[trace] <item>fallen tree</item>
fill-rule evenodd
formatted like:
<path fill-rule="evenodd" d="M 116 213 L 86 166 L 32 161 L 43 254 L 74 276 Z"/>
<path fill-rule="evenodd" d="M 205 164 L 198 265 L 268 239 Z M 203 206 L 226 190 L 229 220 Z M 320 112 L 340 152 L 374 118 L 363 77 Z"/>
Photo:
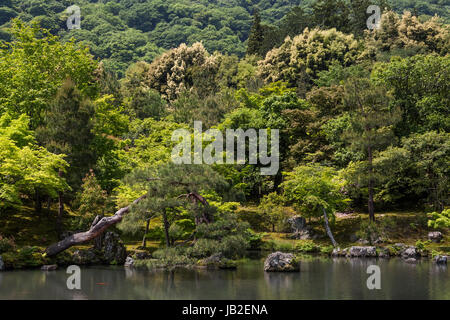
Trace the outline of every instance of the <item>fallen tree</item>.
<path fill-rule="evenodd" d="M 131 206 L 138 203 L 142 200 L 146 198 L 146 194 L 137 199 L 135 199 L 132 204 L 120 209 L 112 216 L 108 217 L 104 217 L 100 219 L 95 219 L 88 231 L 84 232 L 77 233 L 67 237 L 60 241 L 56 243 L 49 246 L 45 251 L 48 256 L 53 256 L 75 245 L 81 244 L 96 238 L 105 232 L 106 229 L 116 224 L 121 221 L 126 214 L 129 213 Z"/>

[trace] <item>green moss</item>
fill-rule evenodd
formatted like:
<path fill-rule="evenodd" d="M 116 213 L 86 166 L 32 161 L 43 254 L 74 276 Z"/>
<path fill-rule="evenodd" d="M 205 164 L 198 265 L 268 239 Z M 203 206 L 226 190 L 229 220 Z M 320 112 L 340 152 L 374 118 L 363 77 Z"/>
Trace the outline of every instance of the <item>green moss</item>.
<path fill-rule="evenodd" d="M 39 248 L 35 247 L 25 247 L 12 251 L 6 252 L 2 254 L 2 258 L 4 262 L 7 269 L 13 269 L 34 268 L 39 267 L 47 263 L 48 259 L 40 252 Z"/>

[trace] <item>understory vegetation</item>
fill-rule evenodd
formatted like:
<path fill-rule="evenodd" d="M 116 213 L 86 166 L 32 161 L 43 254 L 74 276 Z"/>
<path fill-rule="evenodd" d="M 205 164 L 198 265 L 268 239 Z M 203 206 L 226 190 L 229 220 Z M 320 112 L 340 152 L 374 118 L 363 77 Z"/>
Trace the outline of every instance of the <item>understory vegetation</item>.
<path fill-rule="evenodd" d="M 232 268 L 252 251 L 264 250 L 330 255 L 334 248 L 360 244 L 389 248 L 395 254 L 395 243 L 414 245 L 431 256 L 450 251 L 449 179 L 450 157 L 450 39 L 448 9 L 439 1 L 355 1 L 333 0 L 292 1 L 158 1 L 81 1 L 82 29 L 66 30 L 66 1 L 7 1 L 0 6 L 0 210 L 0 256 L 9 268 L 35 267 L 50 263 L 69 263 L 74 250 L 92 246 L 94 240 L 49 258 L 45 248 L 75 232 L 82 232 L 138 199 L 120 223 L 108 229 L 122 237 L 130 256 L 146 252 L 145 259 L 136 259 L 135 265 L 149 268 L 187 266 Z M 200 120 L 204 129 L 199 152 L 211 151 L 208 128 L 225 135 L 227 129 L 279 130 L 279 152 L 268 153 L 279 160 L 279 170 L 273 175 L 260 175 L 265 164 L 251 162 L 248 152 L 242 164 L 174 164 L 173 151 L 180 142 L 171 136 L 178 129 L 190 136 L 189 155 L 195 157 L 199 151 L 192 141 L 199 137 L 193 125 Z M 379 28 L 368 31 L 366 8 L 371 3 L 383 7 Z M 427 235 L 433 230 L 442 233 L 441 242 L 430 242 Z M 293 227 L 292 220 L 305 219 L 301 231 Z M 214 158 L 223 161 L 228 154 L 216 152 Z M 248 149 L 252 142 L 243 140 Z"/>

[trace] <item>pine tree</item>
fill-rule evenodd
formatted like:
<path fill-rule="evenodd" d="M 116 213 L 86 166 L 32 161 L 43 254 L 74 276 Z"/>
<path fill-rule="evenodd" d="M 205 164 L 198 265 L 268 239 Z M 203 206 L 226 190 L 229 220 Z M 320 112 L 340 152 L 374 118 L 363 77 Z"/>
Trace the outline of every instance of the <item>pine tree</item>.
<path fill-rule="evenodd" d="M 248 39 L 247 50 L 247 55 L 262 55 L 262 50 L 264 39 L 264 28 L 262 24 L 261 25 L 261 20 L 258 9 L 257 11 L 256 9 L 253 16 L 253 22 Z"/>
<path fill-rule="evenodd" d="M 126 184 L 130 186 L 136 186 L 140 187 L 145 186 L 148 196 L 137 205 L 133 209 L 130 214 L 128 214 L 119 227 L 125 231 L 136 231 L 136 226 L 153 217 L 158 216 L 162 218 L 165 242 L 167 247 L 171 246 L 175 242 L 170 233 L 171 226 L 177 220 L 180 207 L 187 208 L 196 224 L 209 223 L 213 221 L 213 214 L 214 210 L 209 206 L 207 200 L 199 193 L 206 190 L 226 190 L 228 185 L 221 176 L 209 167 L 204 165 L 178 165 L 170 163 L 157 168 L 159 169 L 155 172 L 137 169 L 125 178 Z"/>
<path fill-rule="evenodd" d="M 65 160 L 69 163 L 69 167 L 64 177 L 73 191 L 79 190 L 83 176 L 95 162 L 96 158 L 95 151 L 91 147 L 94 136 L 92 129 L 93 125 L 91 120 L 94 114 L 94 109 L 90 100 L 84 97 L 71 79 L 67 79 L 59 90 L 45 117 L 45 126 L 39 127 L 36 131 L 37 140 L 46 147 L 52 153 L 65 155 Z M 59 207 L 57 221 L 57 231 L 61 235 L 62 219 L 64 208 L 63 192 L 60 192 L 58 196 Z M 60 171 L 58 176 L 63 177 L 62 171 Z"/>
<path fill-rule="evenodd" d="M 92 119 L 94 112 L 94 108 L 90 100 L 83 96 L 71 79 L 67 79 L 59 90 L 45 118 L 45 126 L 38 128 L 36 135 L 39 142 L 45 146 L 48 150 L 56 154 L 66 154 L 65 160 L 70 164 L 66 177 L 69 184 L 74 190 L 79 189 L 83 176 L 90 170 L 96 159 L 95 150 L 92 150 L 91 145 L 94 138 Z"/>
<path fill-rule="evenodd" d="M 374 191 L 376 184 L 376 175 L 373 164 L 374 153 L 378 150 L 382 150 L 394 141 L 393 125 L 398 121 L 400 114 L 396 109 L 390 109 L 390 97 L 384 87 L 374 85 L 369 79 L 361 78 L 352 78 L 345 84 L 344 105 L 350 110 L 351 118 L 351 125 L 345 134 L 348 141 L 353 149 L 362 153 L 365 160 L 359 163 L 362 164 L 357 171 L 357 175 L 362 179 L 367 186 L 368 192 L 368 205 L 369 219 L 375 222 L 374 203 Z"/>

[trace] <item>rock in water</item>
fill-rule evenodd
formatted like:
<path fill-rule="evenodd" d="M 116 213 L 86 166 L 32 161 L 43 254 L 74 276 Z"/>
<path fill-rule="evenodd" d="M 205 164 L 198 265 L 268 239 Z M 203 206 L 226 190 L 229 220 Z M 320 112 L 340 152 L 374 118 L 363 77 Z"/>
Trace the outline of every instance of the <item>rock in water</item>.
<path fill-rule="evenodd" d="M 121 265 L 125 263 L 126 257 L 126 250 L 124 245 L 122 241 L 119 236 L 115 233 L 111 232 L 106 232 L 104 239 L 103 246 L 104 253 L 103 254 L 104 261 L 110 264 L 119 264 Z"/>
<path fill-rule="evenodd" d="M 351 246 L 347 254 L 348 257 L 376 257 L 377 253 L 376 252 L 376 247 L 372 246 Z"/>
<path fill-rule="evenodd" d="M 295 257 L 292 253 L 283 253 L 278 251 L 269 255 L 265 261 L 264 266 L 264 271 L 269 272 L 288 272 L 299 271 L 300 269 L 299 261 Z"/>
<path fill-rule="evenodd" d="M 128 256 L 126 259 L 124 266 L 127 267 L 133 267 L 134 263 L 134 261 L 132 257 Z"/>
<path fill-rule="evenodd" d="M 53 265 L 45 265 L 41 267 L 41 270 L 44 271 L 53 271 L 57 269 L 59 267 L 55 264 Z"/>
<path fill-rule="evenodd" d="M 409 246 L 411 247 L 408 247 L 402 251 L 401 256 L 404 259 L 416 258 L 419 256 L 419 252 L 418 252 L 416 247 L 412 246 Z"/>
<path fill-rule="evenodd" d="M 432 241 L 432 242 L 439 243 L 443 238 L 443 237 L 442 233 L 438 231 L 433 231 L 435 232 L 429 232 L 428 235 L 428 239 Z"/>
<path fill-rule="evenodd" d="M 5 265 L 2 259 L 2 257 L 0 254 L 0 271 L 4 271 L 5 269 Z"/>
<path fill-rule="evenodd" d="M 445 256 L 437 255 L 434 259 L 435 263 L 440 264 L 447 264 L 447 256 Z"/>

